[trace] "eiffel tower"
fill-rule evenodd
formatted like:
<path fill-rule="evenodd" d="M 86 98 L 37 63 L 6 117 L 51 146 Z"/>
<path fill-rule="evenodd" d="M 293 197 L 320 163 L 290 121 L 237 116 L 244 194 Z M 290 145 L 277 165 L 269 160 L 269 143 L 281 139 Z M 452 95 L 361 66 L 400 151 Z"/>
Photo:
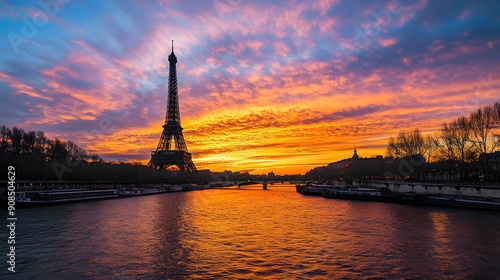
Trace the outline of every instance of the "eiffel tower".
<path fill-rule="evenodd" d="M 151 159 L 148 166 L 153 167 L 155 169 L 166 169 L 172 166 L 176 166 L 183 172 L 193 172 L 198 171 L 192 161 L 191 153 L 189 153 L 182 133 L 183 128 L 181 127 L 178 94 L 176 67 L 177 59 L 174 53 L 172 39 L 172 53 L 168 56 L 169 64 L 169 76 L 168 99 L 168 103 L 165 121 L 160 139 L 156 151 L 151 151 Z"/>

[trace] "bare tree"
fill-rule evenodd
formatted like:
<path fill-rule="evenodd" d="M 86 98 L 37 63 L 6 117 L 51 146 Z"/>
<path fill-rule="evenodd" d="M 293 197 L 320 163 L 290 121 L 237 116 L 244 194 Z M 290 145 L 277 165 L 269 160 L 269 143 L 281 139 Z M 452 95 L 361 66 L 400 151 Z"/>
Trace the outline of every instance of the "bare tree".
<path fill-rule="evenodd" d="M 102 163 L 103 161 L 101 157 L 96 154 L 91 154 L 89 155 L 92 163 Z"/>
<path fill-rule="evenodd" d="M 493 116 L 495 124 L 495 126 L 493 132 L 493 137 L 496 139 L 497 143 L 500 142 L 500 102 L 496 102 L 493 106 Z M 500 147 L 500 144 L 497 144 L 497 147 Z"/>
<path fill-rule="evenodd" d="M 34 149 L 35 145 L 36 135 L 35 131 L 31 131 L 23 133 L 22 142 L 22 152 L 25 153 L 34 153 Z"/>
<path fill-rule="evenodd" d="M 46 151 L 46 147 L 47 139 L 43 131 L 37 131 L 36 133 L 35 146 L 35 150 L 34 152 L 38 154 L 39 153 L 45 153 Z"/>
<path fill-rule="evenodd" d="M 48 140 L 49 146 L 48 154 L 50 158 L 57 161 L 64 162 L 66 161 L 68 156 L 68 152 L 66 148 L 66 142 L 61 140 L 57 138 L 53 139 L 55 140 Z"/>
<path fill-rule="evenodd" d="M 470 140 L 473 145 L 477 150 L 479 154 L 487 153 L 491 153 L 500 143 L 499 138 L 492 135 L 492 131 L 495 127 L 495 108 L 492 106 L 485 106 L 480 108 L 476 111 L 472 113 L 469 118 L 469 124 L 471 132 L 470 135 Z"/>
<path fill-rule="evenodd" d="M 78 145 L 71 141 L 67 141 L 66 144 L 66 149 L 68 152 L 68 160 L 74 161 L 78 161 L 85 160 L 87 156 L 87 152 L 83 149 L 78 146 Z"/>
<path fill-rule="evenodd" d="M 494 117 L 496 124 L 500 125 L 500 102 L 497 102 L 493 105 L 494 109 Z"/>
<path fill-rule="evenodd" d="M 0 153 L 7 153 L 11 151 L 10 135 L 12 134 L 11 129 L 5 126 L 1 126 L 3 127 L 0 127 L 0 133 L 1 137 L 0 141 Z"/>
<path fill-rule="evenodd" d="M 390 136 L 386 152 L 388 156 L 396 158 L 403 158 L 412 156 L 417 155 L 422 155 L 426 152 L 427 148 L 424 137 L 422 135 L 419 129 L 414 129 L 416 130 L 408 132 L 406 131 L 401 131 L 396 138 Z"/>
<path fill-rule="evenodd" d="M 12 148 L 12 153 L 17 154 L 18 154 L 21 152 L 22 148 L 22 142 L 23 138 L 24 130 L 16 127 L 17 126 L 14 126 L 9 136 L 11 140 Z"/>
<path fill-rule="evenodd" d="M 388 157 L 399 158 L 400 156 L 400 154 L 398 146 L 395 138 L 391 136 L 388 141 L 388 144 L 386 148 L 386 156 Z"/>
<path fill-rule="evenodd" d="M 71 141 L 64 141 L 58 138 L 52 139 L 48 139 L 43 131 L 30 131 L 26 132 L 22 129 L 15 127 L 11 129 L 5 126 L 0 126 L 0 153 L 4 154 L 12 154 L 16 156 L 20 154 L 45 154 L 46 158 L 60 162 L 75 161 L 90 161 L 100 163 L 104 162 L 98 155 L 89 153 L 85 149 L 81 148 L 75 143 Z"/>
<path fill-rule="evenodd" d="M 454 134 L 450 125 L 445 122 L 444 124 L 443 122 L 442 128 L 438 137 L 438 138 L 434 139 L 436 147 L 438 147 L 438 148 L 440 155 L 440 159 L 443 160 L 457 160 L 458 156 L 456 155 L 456 151 L 454 148 L 454 138 L 453 136 Z"/>
<path fill-rule="evenodd" d="M 434 160 L 436 156 L 436 151 L 438 150 L 438 146 L 437 144 L 439 140 L 439 137 L 437 133 L 426 135 L 424 144 L 425 146 L 425 150 L 423 154 L 424 157 L 426 161 L 427 162 L 435 161 Z"/>
<path fill-rule="evenodd" d="M 444 123 L 441 130 L 440 139 L 437 143 L 443 159 L 450 160 L 457 160 L 461 162 L 468 162 L 472 161 L 477 158 L 477 153 L 474 153 L 471 142 L 470 141 L 471 129 L 469 124 L 469 120 L 465 117 L 461 117 L 456 120 L 450 123 L 451 124 Z"/>

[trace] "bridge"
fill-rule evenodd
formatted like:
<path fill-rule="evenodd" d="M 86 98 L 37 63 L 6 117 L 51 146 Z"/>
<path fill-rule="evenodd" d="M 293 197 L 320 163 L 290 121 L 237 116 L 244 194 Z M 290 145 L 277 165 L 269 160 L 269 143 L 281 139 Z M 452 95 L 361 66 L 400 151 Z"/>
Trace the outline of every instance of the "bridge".
<path fill-rule="evenodd" d="M 293 180 L 287 179 L 281 179 L 277 178 L 279 179 L 273 179 L 253 180 L 243 180 L 227 182 L 225 183 L 232 183 L 232 185 L 236 185 L 239 188 L 243 186 L 250 185 L 257 185 L 261 184 L 262 185 L 264 190 L 267 190 L 268 185 L 272 185 L 276 183 L 282 183 L 280 184 L 288 183 L 293 184 L 308 183 L 302 179 L 291 179 Z"/>

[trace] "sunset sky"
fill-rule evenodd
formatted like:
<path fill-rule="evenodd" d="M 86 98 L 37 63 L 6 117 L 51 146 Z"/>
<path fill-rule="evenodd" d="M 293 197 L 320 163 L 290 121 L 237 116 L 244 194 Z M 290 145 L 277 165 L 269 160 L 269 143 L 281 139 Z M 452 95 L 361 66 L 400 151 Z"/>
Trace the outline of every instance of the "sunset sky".
<path fill-rule="evenodd" d="M 0 125 L 16 126 L 29 130 L 44 130 L 48 136 L 72 141 L 109 161 L 140 161 L 146 164 L 159 139 L 167 105 L 168 59 L 173 39 L 176 54 L 181 115 L 184 137 L 198 169 L 245 171 L 252 173 L 303 174 L 309 169 L 352 156 L 355 144 L 362 158 L 384 153 L 387 140 L 401 130 L 419 128 L 425 133 L 438 130 L 441 124 L 471 112 L 481 106 L 500 101 L 500 1 L 254 1 L 232 0 L 195 1 L 118 1 L 43 0 L 39 1 L 1 1 L 0 6 Z"/>

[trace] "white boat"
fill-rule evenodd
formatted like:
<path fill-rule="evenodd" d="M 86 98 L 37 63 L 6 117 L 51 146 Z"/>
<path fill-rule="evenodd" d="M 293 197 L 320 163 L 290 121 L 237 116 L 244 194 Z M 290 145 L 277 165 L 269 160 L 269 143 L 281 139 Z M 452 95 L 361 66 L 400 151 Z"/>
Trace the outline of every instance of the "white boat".
<path fill-rule="evenodd" d="M 305 185 L 296 185 L 296 191 L 304 195 L 319 196 L 323 196 L 323 192 L 333 189 L 338 189 L 342 187 L 329 185 L 321 184 L 307 184 Z"/>
<path fill-rule="evenodd" d="M 114 198 L 118 197 L 118 190 L 114 189 L 93 190 L 85 189 L 57 189 L 55 190 L 24 191 L 16 192 L 16 204 L 20 206 L 30 206 L 45 205 L 66 203 L 99 199 Z"/>
<path fill-rule="evenodd" d="M 162 193 L 167 191 L 163 188 L 127 188 L 123 189 L 119 189 L 119 195 L 123 197 L 136 196 L 148 195 Z"/>
<path fill-rule="evenodd" d="M 387 200 L 388 196 L 383 193 L 380 189 L 368 188 L 339 188 L 335 189 L 331 189 L 323 191 L 323 196 L 326 198 L 352 199 L 359 200 Z"/>

